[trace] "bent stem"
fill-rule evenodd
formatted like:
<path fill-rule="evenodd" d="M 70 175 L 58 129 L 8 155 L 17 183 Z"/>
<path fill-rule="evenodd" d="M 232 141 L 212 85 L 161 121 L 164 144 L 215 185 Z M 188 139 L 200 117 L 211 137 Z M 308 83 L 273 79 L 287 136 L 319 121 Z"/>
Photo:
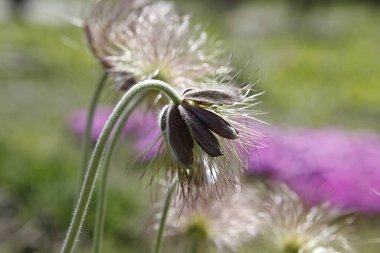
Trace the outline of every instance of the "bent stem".
<path fill-rule="evenodd" d="M 61 249 L 61 253 L 71 253 L 73 250 L 79 235 L 80 229 L 83 223 L 94 187 L 97 174 L 98 174 L 99 166 L 101 158 L 110 135 L 113 129 L 126 107 L 135 95 L 145 90 L 153 89 L 161 91 L 165 94 L 176 104 L 180 104 L 183 100 L 181 98 L 171 86 L 159 80 L 145 80 L 137 84 L 125 93 L 112 112 L 103 129 L 97 142 L 86 171 L 82 188 L 78 200 L 65 240 Z"/>
<path fill-rule="evenodd" d="M 87 112 L 86 125 L 84 134 L 83 145 L 83 154 L 82 179 L 83 179 L 87 165 L 89 159 L 92 142 L 91 136 L 92 130 L 93 120 L 96 108 L 102 91 L 105 85 L 106 81 L 108 77 L 108 72 L 104 72 L 97 85 L 94 93 L 92 96 L 90 104 Z"/>
<path fill-rule="evenodd" d="M 165 201 L 163 209 L 161 218 L 160 219 L 159 229 L 157 235 L 154 249 L 154 253 L 158 253 L 161 251 L 161 247 L 162 243 L 164 230 L 167 217 L 172 198 L 172 196 L 176 187 L 177 187 L 177 180 L 176 180 L 172 182 L 167 192 Z"/>
<path fill-rule="evenodd" d="M 102 167 L 99 169 L 103 170 L 100 183 L 99 188 L 97 203 L 95 223 L 93 245 L 92 253 L 97 253 L 101 252 L 103 238 L 106 213 L 107 196 L 108 180 L 109 169 L 113 154 L 116 147 L 119 139 L 124 129 L 126 123 L 129 117 L 133 111 L 142 100 L 145 94 L 143 94 L 138 98 L 126 109 L 121 117 L 117 126 L 107 146 L 107 148 L 102 158 L 100 163 Z"/>

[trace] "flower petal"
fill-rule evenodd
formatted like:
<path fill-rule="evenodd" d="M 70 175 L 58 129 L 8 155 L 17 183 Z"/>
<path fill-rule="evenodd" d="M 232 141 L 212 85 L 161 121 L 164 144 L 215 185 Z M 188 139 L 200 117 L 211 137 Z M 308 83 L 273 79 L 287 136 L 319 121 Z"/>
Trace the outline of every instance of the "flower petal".
<path fill-rule="evenodd" d="M 168 110 L 167 123 L 168 125 L 167 129 L 168 133 L 167 134 L 170 147 L 172 153 L 175 159 L 180 163 L 187 165 L 191 165 L 193 161 L 193 155 L 194 141 L 191 135 L 190 131 L 179 110 L 178 105 L 172 105 Z"/>
<path fill-rule="evenodd" d="M 196 106 L 184 105 L 185 108 L 186 106 L 186 110 L 193 114 L 199 119 L 211 130 L 215 133 L 222 137 L 229 139 L 236 139 L 238 138 L 238 134 L 237 130 L 233 127 L 225 120 L 221 117 L 214 113 L 208 110 Z"/>
<path fill-rule="evenodd" d="M 205 89 L 201 90 L 193 89 L 186 90 L 183 95 L 184 99 L 190 100 L 202 103 L 213 104 L 233 104 L 237 102 L 240 102 L 244 100 L 244 96 L 243 96 L 238 88 L 222 86 L 221 88 L 209 89 Z"/>
<path fill-rule="evenodd" d="M 222 156 L 221 148 L 219 143 L 217 139 L 204 123 L 199 119 L 192 113 L 188 109 L 189 106 L 183 105 L 179 105 L 179 109 L 182 115 L 185 119 L 190 128 L 192 134 L 196 141 L 199 145 L 206 153 L 212 157 Z"/>

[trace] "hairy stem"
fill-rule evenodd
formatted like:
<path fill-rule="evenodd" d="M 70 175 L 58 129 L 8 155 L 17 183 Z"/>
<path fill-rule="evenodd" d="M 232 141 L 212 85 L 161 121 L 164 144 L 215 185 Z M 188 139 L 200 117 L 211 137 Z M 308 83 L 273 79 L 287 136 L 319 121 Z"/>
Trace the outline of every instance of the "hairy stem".
<path fill-rule="evenodd" d="M 176 187 L 177 187 L 177 180 L 176 180 L 172 182 L 167 192 L 165 201 L 160 220 L 159 229 L 157 235 L 154 249 L 154 253 L 158 253 L 160 252 L 162 247 L 161 247 L 163 239 L 163 235 L 167 217 L 172 198 L 172 196 Z"/>
<path fill-rule="evenodd" d="M 116 128 L 112 135 L 111 139 L 107 145 L 107 148 L 102 158 L 100 163 L 102 172 L 98 195 L 96 213 L 94 233 L 93 246 L 92 253 L 99 253 L 101 252 L 104 230 L 106 212 L 107 198 L 108 178 L 109 170 L 113 154 L 118 142 L 119 138 L 123 132 L 126 123 L 129 117 L 138 104 L 141 102 L 145 94 L 141 94 L 141 96 L 134 101 L 131 105 L 127 107 L 120 119 Z"/>
<path fill-rule="evenodd" d="M 135 95 L 145 90 L 153 89 L 161 91 L 169 97 L 174 103 L 179 104 L 183 101 L 181 98 L 171 86 L 159 80 L 146 80 L 137 84 L 125 93 L 112 112 L 103 129 L 97 142 L 86 171 L 83 184 L 73 216 L 64 242 L 60 253 L 71 253 L 73 250 L 79 235 L 80 229 L 83 223 L 94 187 L 99 168 L 100 161 L 104 151 L 106 144 L 113 129 L 124 110 Z"/>

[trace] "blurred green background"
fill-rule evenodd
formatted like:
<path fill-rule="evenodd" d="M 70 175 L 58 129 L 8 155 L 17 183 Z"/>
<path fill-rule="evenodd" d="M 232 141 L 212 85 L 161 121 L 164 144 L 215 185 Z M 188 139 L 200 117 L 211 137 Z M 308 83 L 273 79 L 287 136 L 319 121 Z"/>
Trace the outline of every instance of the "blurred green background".
<path fill-rule="evenodd" d="M 31 0 L 23 17 L 16 12 L 16 18 L 12 19 L 5 0 L 0 3 L 0 230 L 0 252 L 55 252 L 61 243 L 70 218 L 80 178 L 81 151 L 79 142 L 67 128 L 67 118 L 75 109 L 87 107 L 94 86 L 101 74 L 101 69 L 88 51 L 81 29 L 72 24 L 80 16 L 88 2 Z M 241 80 L 259 81 L 256 88 L 267 92 L 261 97 L 263 103 L 259 108 L 269 113 L 261 117 L 275 126 L 304 126 L 313 127 L 336 126 L 344 128 L 380 130 L 380 4 L 375 1 L 247 1 L 229 0 L 187 1 L 178 1 L 178 6 L 181 11 L 193 13 L 194 21 L 206 23 L 208 29 L 226 42 L 226 47 L 232 48 L 234 65 L 242 71 Z M 119 148 L 112 171 L 106 230 L 105 252 L 147 252 L 150 246 L 144 232 L 146 218 L 153 201 L 145 183 L 138 183 L 139 169 L 126 170 L 131 159 L 128 144 Z M 359 217 L 359 231 L 363 238 L 380 237 L 380 223 L 378 217 Z M 80 252 L 89 252 L 94 208 L 92 204 L 80 244 Z M 363 241 L 360 245 L 360 252 L 378 252 L 379 245 L 369 244 Z M 102 99 L 106 103 L 116 102 L 114 91 L 110 85 Z"/>

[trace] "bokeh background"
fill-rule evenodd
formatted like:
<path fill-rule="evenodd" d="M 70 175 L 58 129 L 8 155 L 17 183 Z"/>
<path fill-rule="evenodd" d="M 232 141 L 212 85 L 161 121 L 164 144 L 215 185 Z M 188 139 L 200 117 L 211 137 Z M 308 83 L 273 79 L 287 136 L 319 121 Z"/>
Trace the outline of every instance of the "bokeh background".
<path fill-rule="evenodd" d="M 77 25 L 86 6 L 91 1 L 25 0 L 1 0 L 0 8 L 0 252 L 54 252 L 58 249 L 68 224 L 79 185 L 81 160 L 82 156 L 80 142 L 68 128 L 68 119 L 72 112 L 87 106 L 94 86 L 102 73 L 99 65 L 89 52 L 81 29 Z M 353 131 L 380 132 L 380 1 L 298 0 L 279 1 L 219 0 L 195 1 L 177 0 L 180 11 L 193 13 L 194 21 L 205 23 L 209 31 L 226 42 L 226 46 L 232 49 L 234 65 L 241 70 L 240 79 L 258 82 L 255 89 L 267 92 L 261 97 L 262 103 L 258 108 L 269 113 L 260 117 L 277 128 L 335 128 Z M 141 168 L 131 165 L 130 161 L 134 159 L 130 143 L 124 142 L 119 149 L 112 169 L 106 229 L 105 252 L 148 252 L 149 238 L 145 234 L 145 225 L 153 200 L 145 183 L 138 180 Z M 364 240 L 359 244 L 360 252 L 379 252 L 380 244 L 368 243 L 365 239 L 380 238 L 380 220 L 377 214 L 357 214 L 357 234 Z M 89 252 L 94 209 L 93 204 L 81 238 L 79 252 Z M 110 84 L 102 98 L 103 103 L 111 104 L 117 101 L 117 95 Z M 246 252 L 257 252 L 248 248 Z"/>

